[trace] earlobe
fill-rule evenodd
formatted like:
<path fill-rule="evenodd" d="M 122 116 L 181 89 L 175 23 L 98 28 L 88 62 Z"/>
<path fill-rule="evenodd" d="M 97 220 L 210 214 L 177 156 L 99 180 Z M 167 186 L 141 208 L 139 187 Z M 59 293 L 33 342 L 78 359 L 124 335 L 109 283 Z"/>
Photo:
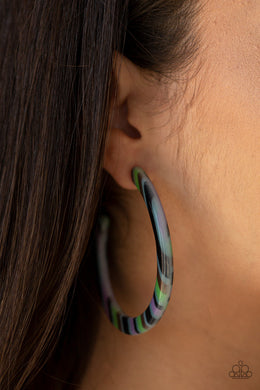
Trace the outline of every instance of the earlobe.
<path fill-rule="evenodd" d="M 136 165 L 135 150 L 135 145 L 136 139 L 132 138 L 121 130 L 120 128 L 112 127 L 108 135 L 106 143 L 104 161 L 104 169 L 111 175 L 118 185 L 125 189 L 136 189 L 136 187 L 132 180 L 131 173 L 132 168 Z"/>

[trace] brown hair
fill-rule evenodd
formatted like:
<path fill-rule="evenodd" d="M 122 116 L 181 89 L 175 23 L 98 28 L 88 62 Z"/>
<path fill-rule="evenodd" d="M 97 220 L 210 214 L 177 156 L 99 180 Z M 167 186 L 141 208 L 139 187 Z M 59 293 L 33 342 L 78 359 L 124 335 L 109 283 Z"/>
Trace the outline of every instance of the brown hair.
<path fill-rule="evenodd" d="M 109 129 L 109 115 L 114 88 L 113 69 L 113 53 L 122 53 L 147 72 L 163 75 L 183 69 L 189 64 L 197 48 L 193 25 L 196 6 L 193 0 L 43 0 L 1 0 L 0 9 L 0 194 L 0 389 L 65 389 L 80 381 L 95 338 L 95 330 L 98 323 L 93 240 L 97 218 L 102 203 L 109 193 L 108 176 L 103 169 L 103 155 L 106 136 Z"/>

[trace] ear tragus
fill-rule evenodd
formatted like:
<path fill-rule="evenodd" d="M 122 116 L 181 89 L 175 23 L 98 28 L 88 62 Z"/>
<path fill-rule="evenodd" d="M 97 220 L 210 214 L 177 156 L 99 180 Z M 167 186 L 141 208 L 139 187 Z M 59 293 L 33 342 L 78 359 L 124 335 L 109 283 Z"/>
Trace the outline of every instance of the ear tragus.
<path fill-rule="evenodd" d="M 139 131 L 133 126 L 129 123 L 128 118 L 128 110 L 127 101 L 125 100 L 119 107 L 115 106 L 112 113 L 112 127 L 115 128 L 121 129 L 126 134 L 130 137 L 135 138 L 140 138 L 141 136 Z"/>

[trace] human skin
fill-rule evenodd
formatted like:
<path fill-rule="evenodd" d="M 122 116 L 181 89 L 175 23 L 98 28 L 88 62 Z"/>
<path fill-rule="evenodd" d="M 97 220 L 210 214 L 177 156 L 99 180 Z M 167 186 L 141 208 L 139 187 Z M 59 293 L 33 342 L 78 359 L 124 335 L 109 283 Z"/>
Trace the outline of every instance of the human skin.
<path fill-rule="evenodd" d="M 136 315 L 143 311 L 151 299 L 156 275 L 156 247 L 150 219 L 144 201 L 131 179 L 132 166 L 141 166 L 155 186 L 165 211 L 172 240 L 175 273 L 172 295 L 164 316 L 154 328 L 145 334 L 134 336 L 125 335 L 113 327 L 102 312 L 97 340 L 81 389 L 129 390 L 137 388 L 154 390 L 160 388 L 181 390 L 260 389 L 260 180 L 260 118 L 259 114 L 260 88 L 260 2 L 256 0 L 208 0 L 197 18 L 201 42 L 198 56 L 186 74 L 186 83 L 172 82 L 167 86 L 156 81 L 148 83 L 142 72 L 127 59 L 119 57 L 117 65 L 119 99 L 106 147 L 104 166 L 117 183 L 123 200 L 110 206 L 110 212 L 113 217 L 109 239 L 108 257 L 112 283 L 117 300 L 128 315 Z M 227 374 L 240 359 L 248 365 L 253 374 L 250 379 L 233 381 Z M 140 138 L 131 137 L 132 128 L 138 131 Z"/>

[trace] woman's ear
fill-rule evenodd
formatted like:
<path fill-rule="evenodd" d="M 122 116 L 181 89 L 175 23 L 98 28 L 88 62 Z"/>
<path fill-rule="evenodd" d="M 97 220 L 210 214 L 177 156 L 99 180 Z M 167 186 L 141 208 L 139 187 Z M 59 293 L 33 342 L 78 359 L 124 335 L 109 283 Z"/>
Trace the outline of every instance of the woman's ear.
<path fill-rule="evenodd" d="M 131 170 L 137 163 L 137 149 L 140 143 L 141 133 L 136 127 L 131 124 L 130 113 L 130 109 L 133 108 L 134 99 L 137 98 L 136 91 L 134 92 L 134 88 L 140 80 L 140 70 L 133 63 L 123 56 L 119 54 L 115 57 L 114 68 L 114 76 L 116 84 L 116 90 L 115 99 L 112 104 L 111 121 L 111 126 L 106 141 L 104 164 L 104 168 L 120 186 L 126 189 L 137 189 L 132 181 L 131 176 Z M 135 109 L 135 114 L 139 111 Z M 132 111 L 132 120 L 133 118 L 133 109 Z"/>
<path fill-rule="evenodd" d="M 169 99 L 169 92 L 168 85 L 160 82 L 160 80 L 150 77 L 147 73 L 125 57 L 119 54 L 115 57 L 114 68 L 114 77 L 116 88 L 116 96 L 111 109 L 111 126 L 107 135 L 104 160 L 104 168 L 123 189 L 137 189 L 132 180 L 131 173 L 133 166 L 139 166 L 145 170 L 151 178 L 155 175 L 156 170 L 159 169 L 161 161 L 165 158 L 165 151 L 160 148 L 172 130 L 171 111 L 171 99 Z"/>

